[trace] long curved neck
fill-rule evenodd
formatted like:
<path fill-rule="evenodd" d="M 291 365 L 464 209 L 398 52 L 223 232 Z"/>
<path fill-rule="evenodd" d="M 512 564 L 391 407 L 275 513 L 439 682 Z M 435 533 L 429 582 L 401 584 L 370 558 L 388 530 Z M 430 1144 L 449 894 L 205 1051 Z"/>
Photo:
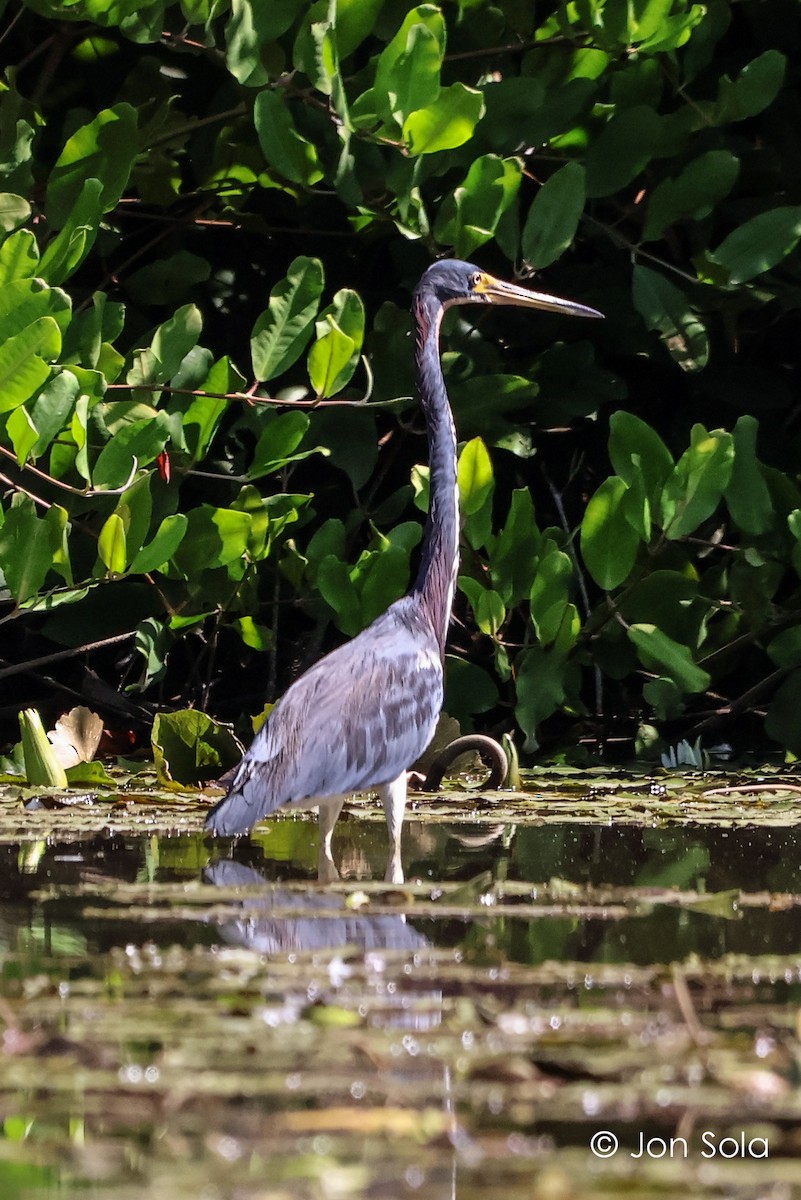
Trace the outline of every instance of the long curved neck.
<path fill-rule="evenodd" d="M 459 514 L 456 469 L 456 434 L 439 359 L 439 332 L 443 311 L 441 304 L 431 295 L 425 292 L 415 296 L 414 313 L 416 321 L 416 356 L 419 390 L 429 438 L 430 502 L 425 532 L 421 565 L 412 591 L 420 600 L 437 638 L 442 655 L 444 651 L 458 566 L 459 535 Z"/>

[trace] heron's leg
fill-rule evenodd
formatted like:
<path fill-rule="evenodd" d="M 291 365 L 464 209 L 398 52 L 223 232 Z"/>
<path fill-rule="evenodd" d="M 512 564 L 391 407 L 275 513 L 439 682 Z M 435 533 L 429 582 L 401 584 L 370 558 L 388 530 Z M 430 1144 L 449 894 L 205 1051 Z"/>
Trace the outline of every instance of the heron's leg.
<path fill-rule="evenodd" d="M 320 839 L 318 863 L 318 881 L 323 882 L 331 882 L 339 880 L 339 873 L 333 861 L 331 845 L 334 828 L 344 803 L 344 796 L 337 796 L 327 798 L 319 803 L 318 812 L 319 835 Z"/>
<path fill-rule="evenodd" d="M 386 882 L 403 883 L 404 877 L 401 856 L 401 832 L 407 796 L 407 778 L 405 770 L 396 780 L 382 786 L 379 790 L 386 817 L 389 839 L 389 854 L 385 876 Z"/>

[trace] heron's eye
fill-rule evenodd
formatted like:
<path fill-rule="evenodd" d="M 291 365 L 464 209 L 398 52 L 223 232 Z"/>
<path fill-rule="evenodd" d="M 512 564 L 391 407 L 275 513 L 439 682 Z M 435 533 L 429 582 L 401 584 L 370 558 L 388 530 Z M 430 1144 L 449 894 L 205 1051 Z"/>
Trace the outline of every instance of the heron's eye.
<path fill-rule="evenodd" d="M 482 276 L 480 272 L 474 272 L 471 278 L 471 283 L 473 288 L 477 288 L 481 284 Z"/>

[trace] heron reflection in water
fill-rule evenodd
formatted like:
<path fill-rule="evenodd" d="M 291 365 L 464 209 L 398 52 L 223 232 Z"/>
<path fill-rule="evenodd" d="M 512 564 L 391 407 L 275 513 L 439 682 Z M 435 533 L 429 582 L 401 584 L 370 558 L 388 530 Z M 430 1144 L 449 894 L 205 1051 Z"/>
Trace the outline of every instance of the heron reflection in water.
<path fill-rule="evenodd" d="M 380 794 L 386 816 L 390 847 L 386 879 L 402 883 L 401 832 L 407 792 L 407 770 L 423 754 L 433 736 L 443 701 L 443 661 L 458 563 L 459 528 L 456 435 L 440 361 L 439 332 L 444 313 L 450 306 L 475 303 L 514 305 L 590 318 L 603 316 L 592 308 L 504 282 L 468 263 L 450 259 L 428 267 L 413 293 L 418 383 L 429 439 L 430 503 L 420 568 L 410 594 L 397 601 L 351 641 L 334 650 L 297 679 L 278 702 L 240 764 L 226 796 L 209 811 L 206 828 L 220 835 L 238 835 L 281 807 L 319 807 L 320 834 L 319 876 L 324 880 L 338 877 L 330 849 L 334 827 L 347 795 L 370 790 Z"/>

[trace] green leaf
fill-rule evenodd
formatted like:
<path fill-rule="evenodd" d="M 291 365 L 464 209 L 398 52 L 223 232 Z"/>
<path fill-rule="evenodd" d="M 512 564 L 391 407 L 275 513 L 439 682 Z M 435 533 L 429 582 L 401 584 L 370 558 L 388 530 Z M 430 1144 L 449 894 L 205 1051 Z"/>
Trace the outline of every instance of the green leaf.
<path fill-rule="evenodd" d="M 316 324 L 316 339 L 308 355 L 308 370 L 313 389 L 318 397 L 329 397 L 341 390 L 351 378 L 358 362 L 363 341 L 365 317 L 363 304 L 358 294 L 350 289 L 343 289 L 337 293 L 331 306 L 323 312 Z"/>
<path fill-rule="evenodd" d="M 361 602 L 356 588 L 353 583 L 348 565 L 333 555 L 327 555 L 320 561 L 316 578 L 316 586 L 323 598 L 333 611 L 339 628 L 348 636 L 353 636 L 362 629 Z"/>
<path fill-rule="evenodd" d="M 674 461 L 669 451 L 655 430 L 637 416 L 624 410 L 616 410 L 610 417 L 609 455 L 616 474 L 623 479 L 630 488 L 642 487 L 649 506 L 649 514 L 657 509 L 662 487 L 674 468 Z"/>
<path fill-rule="evenodd" d="M 28 783 L 35 786 L 51 786 L 65 789 L 68 783 L 66 773 L 58 761 L 45 733 L 39 713 L 33 709 L 26 709 L 19 712 L 19 722 L 22 742 L 23 760 Z"/>
<path fill-rule="evenodd" d="M 662 525 L 667 537 L 674 540 L 691 533 L 715 511 L 731 476 L 734 453 L 734 443 L 731 434 L 720 431 L 708 432 L 701 424 L 696 424 L 691 430 L 691 445 L 678 462 L 664 486 L 661 505 Z"/>
<path fill-rule="evenodd" d="M 579 163 L 570 162 L 561 168 L 545 182 L 536 195 L 530 208 L 523 228 L 521 244 L 524 258 L 528 264 L 539 269 L 550 265 L 572 244 L 585 203 L 585 170 Z"/>
<path fill-rule="evenodd" d="M 412 157 L 433 153 L 461 146 L 471 138 L 478 123 L 485 111 L 485 103 L 482 93 L 461 83 L 454 83 L 450 87 L 442 89 L 436 100 L 425 107 L 412 111 L 403 123 L 403 136 Z"/>
<path fill-rule="evenodd" d="M 745 533 L 756 536 L 766 533 L 774 525 L 774 510 L 769 490 L 756 455 L 756 443 L 758 424 L 756 418 L 748 414 L 743 414 L 738 419 L 733 430 L 734 454 L 731 475 L 724 494 L 729 511 L 737 526 Z"/>
<path fill-rule="evenodd" d="M 590 145 L 586 158 L 586 195 L 591 198 L 603 197 L 619 191 L 636 178 L 654 156 L 659 147 L 659 117 L 652 108 L 639 105 L 615 114 L 597 139 Z"/>
<path fill-rule="evenodd" d="M 740 169 L 740 160 L 727 150 L 712 150 L 700 155 L 686 166 L 677 177 L 663 180 L 653 191 L 648 201 L 643 237 L 646 241 L 659 239 L 667 228 L 679 219 L 687 217 L 700 220 L 709 215 L 720 201 L 728 195 L 737 179 Z"/>
<path fill-rule="evenodd" d="M 673 6 L 672 0 L 652 0 L 644 6 L 645 19 L 638 22 L 637 34 L 630 39 L 633 43 L 639 42 L 639 50 L 641 54 L 654 54 L 672 52 L 685 44 L 689 39 L 693 31 L 703 20 L 708 10 L 706 5 L 698 4 L 691 5 L 688 11 L 670 14 L 670 10 Z"/>
<path fill-rule="evenodd" d="M 642 317 L 647 327 L 658 332 L 667 350 L 682 369 L 689 372 L 699 371 L 706 366 L 710 354 L 707 332 L 700 318 L 693 312 L 685 295 L 681 290 L 659 273 L 637 264 L 633 271 L 633 299 L 635 307 Z"/>
<path fill-rule="evenodd" d="M 61 333 L 54 319 L 48 316 L 35 321 L 25 329 L 0 345 L 0 412 L 10 411 L 26 401 L 48 379 L 51 369 L 45 359 L 55 359 L 61 350 Z"/>
<path fill-rule="evenodd" d="M 202 329 L 202 315 L 195 304 L 187 304 L 180 308 L 156 330 L 149 348 L 135 352 L 133 363 L 127 374 L 127 382 L 134 387 L 164 383 L 175 378 L 187 358 L 196 346 Z"/>
<path fill-rule="evenodd" d="M 18 498 L 5 513 L 5 518 L 0 530 L 0 568 L 5 578 L 6 585 L 19 606 L 39 591 L 52 564 L 52 557 L 50 531 L 46 521 L 38 519 L 33 501 L 18 493 Z"/>
<path fill-rule="evenodd" d="M 493 592 L 492 588 L 481 588 L 476 597 L 475 605 L 471 603 L 478 629 L 489 637 L 494 637 L 506 619 L 506 606 L 497 592 Z"/>
<path fill-rule="evenodd" d="M 581 548 L 584 561 L 594 580 L 605 590 L 612 590 L 626 580 L 634 567 L 640 544 L 640 537 L 627 518 L 625 500 L 629 489 L 623 479 L 613 476 L 603 482 L 588 503 L 581 526 Z"/>
<path fill-rule="evenodd" d="M 486 447 L 481 438 L 475 438 L 465 444 L 458 459 L 457 476 L 461 510 L 465 518 L 478 513 L 493 490 L 494 480 L 492 462 Z"/>
<path fill-rule="evenodd" d="M 141 548 L 135 556 L 130 566 L 131 574 L 147 574 L 168 564 L 180 546 L 188 526 L 188 518 L 183 514 L 177 513 L 164 518 L 151 542 Z"/>
<path fill-rule="evenodd" d="M 38 273 L 39 251 L 34 234 L 29 230 L 21 229 L 5 238 L 0 246 L 0 287 L 13 281 L 31 279 Z"/>
<path fill-rule="evenodd" d="M 196 709 L 156 714 L 152 732 L 152 746 L 159 785 L 178 783 L 186 787 L 209 782 L 217 779 L 240 760 L 243 749 L 230 728 Z"/>
<path fill-rule="evenodd" d="M 98 457 L 92 474 L 93 486 L 99 489 L 111 489 L 120 487 L 129 480 L 136 469 L 152 463 L 164 449 L 170 436 L 168 414 L 160 411 L 155 418 L 134 421 L 123 426 L 105 446 Z"/>
<path fill-rule="evenodd" d="M 79 392 L 79 383 L 75 375 L 67 369 L 63 369 L 43 386 L 30 406 L 30 415 L 34 426 L 38 431 L 38 438 L 33 451 L 33 457 L 37 458 L 42 455 L 59 432 L 67 426 Z"/>
<path fill-rule="evenodd" d="M 61 284 L 75 272 L 94 245 L 102 216 L 101 198 L 103 187 L 98 179 L 87 179 L 83 184 L 77 199 L 64 225 L 57 235 L 47 246 L 40 261 L 39 274 L 52 284 Z"/>
<path fill-rule="evenodd" d="M 801 627 L 796 626 L 784 630 L 770 641 L 766 648 L 768 655 L 777 666 L 789 668 L 801 667 Z"/>
<path fill-rule="evenodd" d="M 801 723 L 798 716 L 801 711 L 801 670 L 795 670 L 784 680 L 774 696 L 765 718 L 765 727 L 768 735 L 797 757 L 801 757 Z"/>
<path fill-rule="evenodd" d="M 71 303 L 65 292 L 58 288 L 48 288 L 38 279 L 14 280 L 0 291 L 0 342 L 4 342 L 15 334 L 23 332 L 40 317 L 51 316 L 62 333 L 69 324 Z M 54 357 L 60 353 L 61 345 L 59 341 L 59 348 L 55 352 Z"/>
<path fill-rule="evenodd" d="M 496 233 L 501 219 L 513 203 L 518 193 L 521 177 L 521 165 L 518 159 L 503 159 L 493 154 L 487 154 L 474 161 L 462 183 L 447 197 L 441 206 L 434 225 L 434 234 L 439 243 L 453 245 L 458 256 L 465 258 L 470 256 L 477 247 L 485 243 Z"/>
<path fill-rule="evenodd" d="M 286 277 L 272 289 L 268 307 L 255 322 L 251 337 L 251 351 L 254 373 L 258 381 L 266 381 L 283 372 L 297 360 L 308 342 L 318 309 L 323 287 L 323 268 L 320 260 L 301 256 L 293 260 Z"/>
<path fill-rule="evenodd" d="M 98 540 L 98 556 L 110 575 L 123 575 L 127 564 L 127 545 L 125 529 L 121 517 L 116 513 L 112 513 L 107 519 L 101 528 Z"/>
<path fill-rule="evenodd" d="M 712 115 L 712 122 L 720 125 L 753 117 L 763 111 L 773 103 L 784 81 L 787 63 L 786 57 L 775 49 L 769 49 L 744 67 L 739 76 L 733 82 L 724 76 L 720 80 L 718 99 Z"/>
<path fill-rule="evenodd" d="M 523 651 L 518 657 L 515 664 L 515 675 L 517 687 L 517 702 L 514 715 L 526 736 L 523 749 L 533 753 L 538 747 L 537 734 L 540 724 L 566 703 L 576 690 L 577 666 L 554 646 L 544 649 L 537 646 Z"/>
<path fill-rule="evenodd" d="M 254 121 L 260 146 L 268 164 L 290 181 L 310 187 L 324 177 L 315 145 L 298 132 L 283 96 L 274 91 L 264 90 L 257 95 L 254 107 Z"/>
<path fill-rule="evenodd" d="M 375 29 L 377 19 L 384 0 L 336 0 L 336 37 L 339 54 L 344 58 L 353 52 Z"/>
<path fill-rule="evenodd" d="M 666 673 L 681 690 L 688 693 L 696 693 L 705 691 L 711 683 L 709 674 L 696 665 L 687 646 L 678 643 L 668 636 L 653 624 L 635 624 L 628 627 L 627 635 L 636 648 L 645 667 L 649 670 L 657 669 L 661 673 Z"/>
<path fill-rule="evenodd" d="M 119 103 L 111 108 L 102 110 L 92 121 L 78 129 L 68 140 L 50 174 L 46 197 L 47 220 L 57 230 L 66 224 L 88 180 L 100 181 L 98 202 L 101 213 L 108 212 L 116 206 L 127 183 L 138 148 L 136 110 L 128 103 Z"/>
<path fill-rule="evenodd" d="M 494 681 L 485 669 L 475 664 L 451 655 L 445 655 L 445 711 L 464 725 L 471 727 L 470 718 L 474 715 L 489 711 L 498 703 L 498 690 Z"/>
<path fill-rule="evenodd" d="M 528 594 L 534 579 L 534 571 L 541 538 L 536 522 L 531 494 L 525 487 L 513 491 L 508 514 L 504 525 L 495 540 L 490 553 L 490 576 L 495 587 L 508 607 L 512 607 Z"/>
<path fill-rule="evenodd" d="M 232 75 L 245 87 L 261 87 L 269 82 L 270 72 L 266 64 L 269 45 L 286 32 L 300 12 L 307 8 L 303 0 L 269 0 L 269 4 L 261 0 L 231 0 L 229 18 L 225 28 L 226 63 Z M 280 73 L 280 64 L 274 73 Z"/>
<path fill-rule="evenodd" d="M 440 10 L 431 4 L 423 4 L 408 12 L 399 30 L 382 52 L 376 65 L 375 82 L 372 91 L 379 115 L 386 121 L 402 121 L 410 113 L 435 101 L 439 93 L 439 73 L 445 50 L 446 33 L 444 19 Z"/>
<path fill-rule="evenodd" d="M 253 460 L 248 471 L 248 479 L 255 479 L 280 469 L 297 458 L 295 452 L 306 434 L 310 423 L 309 416 L 304 412 L 297 410 L 278 414 L 270 414 L 254 451 Z"/>
<path fill-rule="evenodd" d="M 730 284 L 744 283 L 774 267 L 793 251 L 801 238 L 801 206 L 786 206 L 772 209 L 748 220 L 731 233 L 710 256 L 714 262 L 727 270 Z"/>
<path fill-rule="evenodd" d="M 266 627 L 256 623 L 251 616 L 243 616 L 233 623 L 244 644 L 258 651 L 264 651 L 269 649 L 273 643 L 272 632 Z"/>
<path fill-rule="evenodd" d="M 188 525 L 183 540 L 173 555 L 175 563 L 185 578 L 195 579 L 199 565 L 204 569 L 225 566 L 243 558 L 246 552 L 252 524 L 251 516 L 245 512 L 203 504 L 188 512 Z"/>
<path fill-rule="evenodd" d="M 31 207 L 26 199 L 13 193 L 1 192 L 0 197 L 0 233 L 9 234 L 27 221 L 31 214 Z"/>
<path fill-rule="evenodd" d="M 546 647 L 556 639 L 570 598 L 570 591 L 573 580 L 573 563 L 569 556 L 561 550 L 554 549 L 539 560 L 530 593 L 530 613 L 540 644 Z"/>
<path fill-rule="evenodd" d="M 39 433 L 30 415 L 24 405 L 20 405 L 10 415 L 6 423 L 6 429 L 19 465 L 23 466 L 27 459 L 30 452 L 37 442 L 39 437 Z"/>

